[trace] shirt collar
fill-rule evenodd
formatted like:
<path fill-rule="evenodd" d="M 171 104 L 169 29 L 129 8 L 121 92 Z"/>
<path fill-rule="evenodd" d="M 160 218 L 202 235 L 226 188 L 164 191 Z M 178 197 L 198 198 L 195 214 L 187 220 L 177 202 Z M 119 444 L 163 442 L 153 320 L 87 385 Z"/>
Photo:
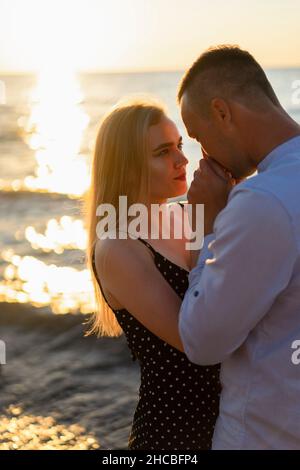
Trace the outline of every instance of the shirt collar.
<path fill-rule="evenodd" d="M 259 173 L 265 171 L 274 162 L 284 154 L 289 153 L 294 150 L 298 150 L 300 153 L 300 137 L 298 134 L 297 136 L 290 139 L 281 144 L 274 149 L 258 164 L 257 168 L 257 172 Z"/>

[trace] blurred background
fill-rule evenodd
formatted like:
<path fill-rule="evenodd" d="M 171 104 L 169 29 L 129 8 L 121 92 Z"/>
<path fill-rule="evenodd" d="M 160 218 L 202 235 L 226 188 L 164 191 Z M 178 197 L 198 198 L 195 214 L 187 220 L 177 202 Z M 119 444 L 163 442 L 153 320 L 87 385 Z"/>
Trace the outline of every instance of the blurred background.
<path fill-rule="evenodd" d="M 189 183 L 200 158 L 200 149 L 185 133 L 176 103 L 176 91 L 184 70 L 209 46 L 224 43 L 237 44 L 249 50 L 263 66 L 283 105 L 296 120 L 300 123 L 300 37 L 298 33 L 300 3 L 296 0 L 232 0 L 224 1 L 179 0 L 0 0 L 0 325 L 0 338 L 6 349 L 0 360 L 0 449 L 125 449 L 138 392 L 139 376 L 138 366 L 131 362 L 124 338 L 117 339 L 84 337 L 88 315 L 94 309 L 90 276 L 85 266 L 86 234 L 82 219 L 82 197 L 89 184 L 90 163 L 97 127 L 102 115 L 122 96 L 134 93 L 149 93 L 164 101 L 183 135 L 184 149 L 189 160 L 188 179 Z"/>

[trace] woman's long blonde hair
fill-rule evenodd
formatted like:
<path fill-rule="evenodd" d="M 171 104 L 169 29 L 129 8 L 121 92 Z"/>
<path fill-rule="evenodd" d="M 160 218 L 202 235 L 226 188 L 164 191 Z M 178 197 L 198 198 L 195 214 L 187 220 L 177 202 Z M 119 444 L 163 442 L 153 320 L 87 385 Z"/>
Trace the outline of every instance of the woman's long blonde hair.
<path fill-rule="evenodd" d="M 88 234 L 87 263 L 91 273 L 94 288 L 96 304 L 96 311 L 92 318 L 92 325 L 89 333 L 95 333 L 99 336 L 118 336 L 122 334 L 122 330 L 113 312 L 105 302 L 93 270 L 92 261 L 93 252 L 97 238 L 96 229 L 97 224 L 100 219 L 96 214 L 96 210 L 99 205 L 105 203 L 112 204 L 116 210 L 117 220 L 118 216 L 119 196 L 127 196 L 128 207 L 137 202 L 147 202 L 149 195 L 149 153 L 147 143 L 147 132 L 150 126 L 158 124 L 165 114 L 165 110 L 161 104 L 154 99 L 131 98 L 118 103 L 113 109 L 104 116 L 98 131 L 92 164 L 90 191 L 86 195 L 85 209 Z"/>

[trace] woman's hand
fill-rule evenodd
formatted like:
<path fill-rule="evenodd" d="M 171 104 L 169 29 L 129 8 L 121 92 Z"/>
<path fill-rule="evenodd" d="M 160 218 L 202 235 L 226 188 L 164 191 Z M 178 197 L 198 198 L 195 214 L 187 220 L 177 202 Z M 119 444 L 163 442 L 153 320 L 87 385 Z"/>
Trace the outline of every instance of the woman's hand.
<path fill-rule="evenodd" d="M 194 174 L 194 178 L 187 195 L 189 203 L 193 205 L 198 204 L 204 204 L 204 236 L 212 232 L 215 219 L 221 210 L 226 206 L 228 197 L 231 190 L 236 183 L 229 172 L 225 171 L 220 165 L 211 158 L 208 157 L 200 160 L 199 167 Z M 194 223 L 193 223 L 192 227 L 195 231 Z"/>

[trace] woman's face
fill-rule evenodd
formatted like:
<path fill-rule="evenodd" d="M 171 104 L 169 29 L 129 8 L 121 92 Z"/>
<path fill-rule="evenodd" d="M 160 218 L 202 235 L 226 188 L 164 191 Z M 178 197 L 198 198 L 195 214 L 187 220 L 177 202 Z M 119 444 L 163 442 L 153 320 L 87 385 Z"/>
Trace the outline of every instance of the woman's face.
<path fill-rule="evenodd" d="M 148 133 L 148 140 L 150 151 L 150 197 L 151 203 L 164 203 L 166 199 L 178 196 L 187 192 L 186 167 L 188 161 L 182 150 L 182 139 L 174 122 L 167 117 L 163 117 L 159 123 L 150 127 Z"/>

